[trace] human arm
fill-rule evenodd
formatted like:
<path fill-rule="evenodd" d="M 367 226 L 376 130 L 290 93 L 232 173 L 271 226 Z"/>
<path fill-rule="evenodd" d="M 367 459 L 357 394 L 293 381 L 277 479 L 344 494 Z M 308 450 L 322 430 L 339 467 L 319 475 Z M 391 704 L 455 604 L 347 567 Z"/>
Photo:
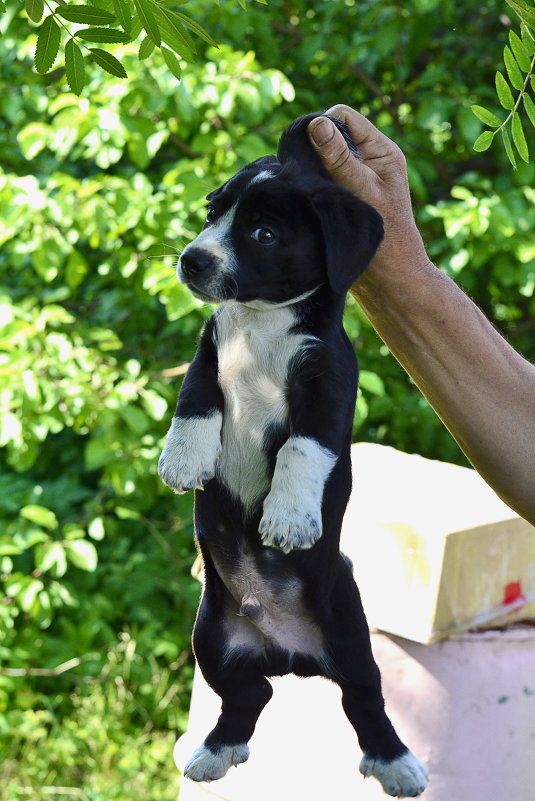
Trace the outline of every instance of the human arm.
<path fill-rule="evenodd" d="M 385 237 L 373 261 L 351 290 L 380 336 L 429 401 L 472 464 L 502 499 L 523 517 L 535 525 L 535 368 L 513 349 L 458 286 L 430 262 L 413 217 L 404 156 L 397 146 L 381 133 L 364 117 L 346 106 L 336 106 L 328 111 L 346 122 L 360 153 L 360 162 L 353 157 L 340 134 L 332 127 L 317 150 L 333 179 L 376 208 L 384 217 Z M 319 124 L 316 119 L 309 128 L 310 135 Z"/>

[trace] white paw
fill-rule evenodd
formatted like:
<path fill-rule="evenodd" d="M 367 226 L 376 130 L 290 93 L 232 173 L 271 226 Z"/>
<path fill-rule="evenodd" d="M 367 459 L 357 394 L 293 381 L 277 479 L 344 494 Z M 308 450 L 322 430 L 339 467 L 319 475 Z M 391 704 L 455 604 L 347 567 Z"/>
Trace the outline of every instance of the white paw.
<path fill-rule="evenodd" d="M 184 775 L 191 780 L 198 782 L 204 781 L 208 782 L 222 778 L 227 772 L 229 768 L 244 762 L 249 758 L 249 750 L 247 742 L 232 746 L 221 746 L 218 751 L 213 751 L 204 744 L 197 748 L 184 768 Z"/>
<path fill-rule="evenodd" d="M 427 771 L 420 761 L 408 750 L 405 754 L 391 761 L 386 761 L 379 759 L 375 759 L 365 754 L 362 759 L 359 768 L 364 777 L 373 776 L 378 779 L 386 793 L 391 796 L 401 798 L 418 796 L 424 791 L 428 783 L 428 776 Z"/>
<path fill-rule="evenodd" d="M 161 480 L 177 493 L 181 494 L 192 489 L 203 489 L 205 484 L 214 477 L 216 464 L 221 452 L 220 436 L 222 419 L 221 413 L 217 412 L 208 417 L 198 417 L 186 418 L 174 417 L 158 465 L 158 470 Z"/>
<path fill-rule="evenodd" d="M 289 507 L 287 496 L 272 490 L 264 500 L 264 513 L 259 526 L 259 531 L 264 545 L 281 549 L 285 554 L 295 550 L 302 550 L 311 548 L 321 536 L 322 530 L 321 508 L 303 505 L 300 509 L 297 505 Z"/>

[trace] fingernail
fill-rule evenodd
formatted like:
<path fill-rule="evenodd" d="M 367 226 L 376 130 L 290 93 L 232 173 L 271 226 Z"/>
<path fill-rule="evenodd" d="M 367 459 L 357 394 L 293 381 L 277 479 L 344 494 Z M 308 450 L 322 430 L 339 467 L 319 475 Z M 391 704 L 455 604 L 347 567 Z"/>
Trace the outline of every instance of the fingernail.
<path fill-rule="evenodd" d="M 310 129 L 310 134 L 314 143 L 319 147 L 321 147 L 328 143 L 334 137 L 334 126 L 332 122 L 325 118 L 319 118 L 316 122 L 311 124 Z"/>

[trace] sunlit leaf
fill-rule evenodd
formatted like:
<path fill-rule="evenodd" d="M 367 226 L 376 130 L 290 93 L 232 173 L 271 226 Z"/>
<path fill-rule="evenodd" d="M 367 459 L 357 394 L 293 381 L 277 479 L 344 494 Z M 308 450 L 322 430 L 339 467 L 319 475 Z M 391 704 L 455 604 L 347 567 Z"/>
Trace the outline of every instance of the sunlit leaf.
<path fill-rule="evenodd" d="M 107 25 L 116 21 L 115 15 L 102 9 L 88 5 L 60 5 L 56 8 L 56 13 L 63 18 L 69 21 L 81 24 L 90 25 Z"/>
<path fill-rule="evenodd" d="M 516 161 L 508 132 L 505 127 L 501 129 L 502 138 L 505 150 L 510 162 L 514 169 L 516 169 Z"/>
<path fill-rule="evenodd" d="M 121 26 L 126 33 L 130 34 L 132 25 L 132 13 L 131 8 L 127 0 L 113 0 L 113 7 L 117 18 Z"/>
<path fill-rule="evenodd" d="M 512 135 L 513 141 L 521 158 L 526 162 L 529 162 L 529 152 L 522 125 L 520 116 L 517 112 L 513 117 L 512 122 Z"/>
<path fill-rule="evenodd" d="M 512 110 L 514 107 L 514 99 L 509 86 L 501 72 L 496 71 L 495 82 L 497 94 L 502 107 L 508 110 Z"/>
<path fill-rule="evenodd" d="M 49 15 L 45 19 L 40 28 L 37 41 L 35 56 L 35 66 L 38 73 L 44 74 L 50 70 L 54 63 L 58 53 L 61 37 L 60 29 L 53 16 Z"/>
<path fill-rule="evenodd" d="M 139 60 L 144 60 L 150 56 L 154 50 L 155 46 L 153 41 L 147 35 L 142 41 L 139 47 L 138 56 Z"/>
<path fill-rule="evenodd" d="M 523 101 L 525 110 L 532 125 L 535 127 L 535 105 L 530 96 L 526 92 L 523 96 Z"/>
<path fill-rule="evenodd" d="M 98 561 L 97 551 L 94 544 L 84 539 L 74 540 L 75 541 L 66 542 L 65 546 L 68 558 L 74 565 L 81 569 L 92 573 L 96 568 Z"/>
<path fill-rule="evenodd" d="M 182 72 L 179 60 L 174 53 L 165 47 L 162 47 L 161 52 L 167 66 L 170 71 L 177 79 L 181 79 Z"/>
<path fill-rule="evenodd" d="M 43 0 L 25 0 L 25 9 L 28 16 L 32 21 L 37 23 L 40 22 L 44 12 L 44 4 Z"/>
<path fill-rule="evenodd" d="M 487 125 L 491 127 L 498 127 L 501 125 L 501 121 L 496 115 L 485 108 L 481 106 L 477 105 L 472 105 L 471 108 L 473 113 L 483 122 Z"/>
<path fill-rule="evenodd" d="M 475 151 L 480 152 L 486 151 L 491 145 L 494 137 L 494 132 L 490 131 L 485 131 L 478 137 L 474 143 L 473 147 Z"/>
<path fill-rule="evenodd" d="M 76 37 L 88 41 L 98 43 L 124 43 L 130 41 L 130 36 L 127 34 L 116 29 L 109 29 L 102 27 L 89 27 L 76 31 Z"/>
<path fill-rule="evenodd" d="M 154 12 L 154 4 L 149 0 L 134 0 L 134 4 L 144 29 L 149 37 L 157 46 L 161 46 L 161 36 L 157 21 Z"/>
<path fill-rule="evenodd" d="M 527 73 L 531 68 L 531 63 L 530 54 L 522 41 L 515 31 L 511 30 L 509 32 L 509 43 L 512 51 L 521 70 Z"/>
<path fill-rule="evenodd" d="M 180 12 L 174 12 L 177 18 L 186 26 L 201 38 L 213 46 L 217 46 L 216 41 L 196 22 L 189 17 L 184 14 Z"/>
<path fill-rule="evenodd" d="M 516 60 L 514 57 L 512 51 L 507 44 L 504 49 L 504 62 L 509 79 L 513 87 L 517 90 L 521 91 L 524 85 L 524 81 Z"/>
<path fill-rule="evenodd" d="M 123 66 L 118 60 L 118 59 L 108 52 L 98 48 L 90 48 L 90 52 L 93 59 L 101 68 L 118 78 L 128 78 L 126 71 Z"/>
<path fill-rule="evenodd" d="M 43 527 L 51 530 L 57 528 L 58 524 L 57 518 L 53 511 L 45 507 L 38 505 L 26 505 L 21 509 L 20 513 L 22 517 Z"/>
<path fill-rule="evenodd" d="M 80 48 L 72 38 L 67 41 L 65 48 L 65 56 L 66 78 L 71 89 L 76 95 L 80 95 L 83 89 L 85 81 L 85 71 L 83 54 Z"/>

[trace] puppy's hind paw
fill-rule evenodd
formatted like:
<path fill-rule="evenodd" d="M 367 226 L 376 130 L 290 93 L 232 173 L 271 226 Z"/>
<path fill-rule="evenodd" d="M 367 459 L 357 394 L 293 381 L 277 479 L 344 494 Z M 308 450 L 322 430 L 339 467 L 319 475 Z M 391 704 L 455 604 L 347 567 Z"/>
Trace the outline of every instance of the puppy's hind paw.
<path fill-rule="evenodd" d="M 208 782 L 222 778 L 231 766 L 236 766 L 249 758 L 249 749 L 247 743 L 243 743 L 231 746 L 227 745 L 221 746 L 216 750 L 212 750 L 203 743 L 193 754 L 184 769 L 184 775 L 191 780 L 198 782 L 204 781 Z"/>
<path fill-rule="evenodd" d="M 409 750 L 402 755 L 392 760 L 387 761 L 364 754 L 359 768 L 364 777 L 373 776 L 378 779 L 386 793 L 391 796 L 399 798 L 414 797 L 418 796 L 426 789 L 428 782 L 428 772 L 422 764 Z"/>

